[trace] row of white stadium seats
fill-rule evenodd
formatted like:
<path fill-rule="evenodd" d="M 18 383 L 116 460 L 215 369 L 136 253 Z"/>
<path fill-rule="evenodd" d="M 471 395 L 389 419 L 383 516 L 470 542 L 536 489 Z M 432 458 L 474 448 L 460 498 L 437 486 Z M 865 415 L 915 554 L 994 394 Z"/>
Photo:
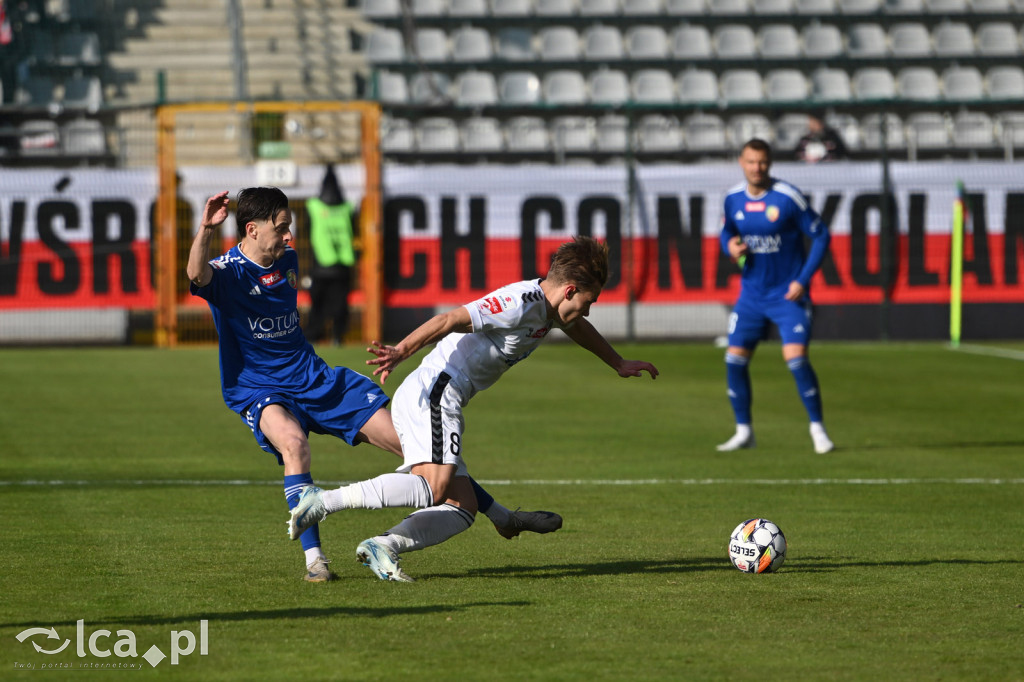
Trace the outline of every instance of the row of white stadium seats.
<path fill-rule="evenodd" d="M 419 72 L 407 82 L 401 73 L 381 71 L 377 74 L 377 99 L 386 104 L 413 104 L 422 105 L 451 104 L 470 107 L 497 105 L 529 106 L 543 103 L 566 106 L 591 104 L 614 105 L 630 102 L 661 105 L 715 103 L 793 102 L 809 100 L 835 102 L 902 98 L 917 101 L 964 101 L 1024 99 L 1024 68 L 1013 66 L 993 66 L 984 76 L 977 68 L 953 66 L 939 74 L 927 67 L 906 67 L 895 74 L 881 67 L 859 69 L 850 76 L 843 70 L 823 67 L 816 70 L 808 77 L 796 69 L 775 69 L 763 74 L 751 69 L 728 70 L 718 76 L 710 70 L 691 68 L 676 74 L 660 69 L 642 69 L 629 77 L 624 71 L 600 68 L 587 76 L 576 70 L 556 70 L 539 77 L 530 71 L 510 71 L 497 78 L 490 72 L 473 70 L 460 73 L 453 79 L 438 72 Z"/>
<path fill-rule="evenodd" d="M 621 153 L 627 149 L 629 138 L 628 120 L 624 116 L 608 115 L 599 118 L 568 116 L 553 118 L 550 124 L 540 117 L 522 116 L 503 122 L 491 117 L 473 117 L 458 123 L 449 117 L 431 117 L 414 122 L 404 119 L 385 119 L 381 144 L 387 153 L 416 152 L 434 153 L 457 152 L 602 152 Z M 781 152 L 792 149 L 807 129 L 807 116 L 795 114 L 784 116 L 773 124 L 767 117 L 754 114 L 735 116 L 727 120 L 713 114 L 696 113 L 680 121 L 672 116 L 646 115 L 636 122 L 634 144 L 639 151 L 670 153 L 676 151 L 719 153 L 734 151 L 751 137 L 759 137 L 773 143 Z M 953 116 L 930 112 L 909 114 L 905 122 L 893 113 L 885 117 L 886 146 L 893 149 L 942 149 L 950 147 L 965 150 L 1024 146 L 1024 112 L 1007 112 L 993 118 L 981 112 L 961 112 Z M 851 150 L 876 150 L 881 148 L 883 116 L 873 113 L 860 120 L 848 115 L 829 116 L 828 122 L 838 130 Z"/>
<path fill-rule="evenodd" d="M 850 15 L 879 13 L 898 14 L 1008 13 L 1024 9 L 1023 0 L 411 0 L 411 14 L 420 17 L 466 17 L 563 16 L 655 15 L 663 13 L 676 16 L 689 15 L 788 14 L 792 13 L 828 15 L 838 13 Z M 402 15 L 402 0 L 362 0 L 362 13 L 371 18 L 394 18 Z"/>
<path fill-rule="evenodd" d="M 49 119 L 24 121 L 18 128 L 19 149 L 18 154 L 23 157 L 53 156 L 58 155 L 91 156 L 106 154 L 106 137 L 102 124 L 98 121 L 90 119 L 78 119 L 70 121 L 61 126 Z"/>
<path fill-rule="evenodd" d="M 756 31 L 749 25 L 727 24 L 712 30 L 697 24 L 682 24 L 668 32 L 658 25 L 637 25 L 622 31 L 611 25 L 595 24 L 580 32 L 569 26 L 547 26 L 535 32 L 521 28 L 502 28 L 493 37 L 487 29 L 468 25 L 450 31 L 434 27 L 416 29 L 411 46 L 406 47 L 401 30 L 389 28 L 377 28 L 367 36 L 365 55 L 370 63 L 381 64 L 417 60 L 424 62 L 484 62 L 496 59 L 511 61 L 545 60 L 549 61 L 594 60 L 733 59 L 780 59 L 848 57 L 854 58 L 923 57 L 1015 56 L 1021 53 L 1022 32 L 1011 22 L 989 22 L 980 24 L 975 32 L 968 23 L 944 21 L 930 30 L 922 23 L 900 22 L 887 29 L 876 23 L 860 23 L 843 29 L 831 24 L 814 23 L 799 30 L 790 24 L 767 24 Z"/>

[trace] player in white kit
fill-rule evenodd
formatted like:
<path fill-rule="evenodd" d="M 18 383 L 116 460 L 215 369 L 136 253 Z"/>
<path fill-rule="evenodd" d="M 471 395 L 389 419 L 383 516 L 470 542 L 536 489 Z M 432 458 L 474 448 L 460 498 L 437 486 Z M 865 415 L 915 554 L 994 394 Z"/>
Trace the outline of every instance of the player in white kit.
<path fill-rule="evenodd" d="M 608 246 L 586 236 L 559 246 L 546 278 L 509 284 L 476 301 L 430 319 L 393 347 L 375 342 L 368 350 L 376 356 L 367 363 L 376 366 L 382 385 L 398 364 L 432 342 L 438 344 L 396 390 L 391 414 L 402 445 L 404 463 L 399 471 L 412 473 L 410 477 L 380 477 L 325 492 L 314 486 L 305 488 L 289 520 L 289 534 L 293 539 L 329 514 L 344 508 L 422 507 L 385 533 L 361 542 L 356 555 L 383 580 L 412 581 L 398 566 L 400 554 L 437 544 L 471 527 L 477 510 L 475 496 L 461 452 L 461 440 L 464 424 L 462 409 L 476 393 L 491 386 L 507 370 L 530 355 L 553 327 L 560 327 L 574 342 L 589 350 L 624 377 L 639 376 L 646 370 L 653 379 L 659 372 L 651 363 L 623 359 L 586 318 L 608 278 Z"/>

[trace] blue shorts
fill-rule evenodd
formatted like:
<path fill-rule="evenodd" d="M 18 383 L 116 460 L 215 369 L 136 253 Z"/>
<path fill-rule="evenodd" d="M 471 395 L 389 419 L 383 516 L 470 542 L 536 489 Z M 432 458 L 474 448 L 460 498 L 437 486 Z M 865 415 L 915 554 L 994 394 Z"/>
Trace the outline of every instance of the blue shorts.
<path fill-rule="evenodd" d="M 361 374 L 345 367 L 334 367 L 327 381 L 319 382 L 300 394 L 289 394 L 269 389 L 241 414 L 242 419 L 251 430 L 259 446 L 265 451 L 276 456 L 279 463 L 283 465 L 282 455 L 267 439 L 259 427 L 262 411 L 269 405 L 280 404 L 295 417 L 306 434 L 315 433 L 335 436 L 354 446 L 358 433 L 374 413 L 386 406 L 390 399 L 373 381 Z"/>
<path fill-rule="evenodd" d="M 810 342 L 812 327 L 812 305 L 808 296 L 796 302 L 786 300 L 782 297 L 765 300 L 746 296 L 741 294 L 729 318 L 728 345 L 753 350 L 761 340 L 766 338 L 772 323 L 778 328 L 783 344 L 800 344 L 807 346 Z"/>

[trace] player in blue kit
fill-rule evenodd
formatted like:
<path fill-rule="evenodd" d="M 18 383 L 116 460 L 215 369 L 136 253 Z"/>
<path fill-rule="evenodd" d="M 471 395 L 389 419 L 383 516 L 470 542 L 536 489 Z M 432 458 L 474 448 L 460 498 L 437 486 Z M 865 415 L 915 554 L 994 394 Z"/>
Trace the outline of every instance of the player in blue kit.
<path fill-rule="evenodd" d="M 208 301 L 218 333 L 222 392 L 226 405 L 241 416 L 262 449 L 275 455 L 284 468 L 284 492 L 290 508 L 295 506 L 302 488 L 313 484 L 308 432 L 334 435 L 353 446 L 365 441 L 402 457 L 402 448 L 387 406 L 389 398 L 372 380 L 345 367 L 331 367 L 317 355 L 301 330 L 297 302 L 298 258 L 291 245 L 291 216 L 286 195 L 277 188 L 252 188 L 240 190 L 237 202 L 238 245 L 209 261 L 209 246 L 215 231 L 228 218 L 229 192 L 221 192 L 207 201 L 186 269 L 192 294 Z M 549 532 L 561 527 L 561 517 L 549 512 L 510 512 L 472 482 L 479 506 L 504 537 L 511 538 L 523 531 Z M 300 536 L 307 564 L 306 581 L 318 582 L 334 579 L 321 548 L 318 527 L 312 526 Z"/>
<path fill-rule="evenodd" d="M 783 344 L 783 356 L 793 376 L 810 420 L 810 433 L 815 451 L 820 454 L 830 452 L 834 446 L 824 427 L 821 395 L 817 377 L 807 357 L 812 328 L 812 307 L 809 290 L 811 278 L 820 267 L 830 241 L 829 230 L 798 189 L 770 175 L 771 149 L 762 139 L 752 139 L 743 146 L 739 160 L 746 182 L 728 191 L 725 198 L 720 239 L 723 250 L 742 266 L 741 292 L 729 319 L 728 347 L 725 356 L 728 392 L 736 420 L 736 433 L 727 441 L 717 446 L 719 452 L 755 447 L 751 413 L 752 394 L 749 371 L 749 364 L 754 351 L 773 323 L 778 328 Z M 805 254 L 804 236 L 811 238 L 810 252 Z"/>

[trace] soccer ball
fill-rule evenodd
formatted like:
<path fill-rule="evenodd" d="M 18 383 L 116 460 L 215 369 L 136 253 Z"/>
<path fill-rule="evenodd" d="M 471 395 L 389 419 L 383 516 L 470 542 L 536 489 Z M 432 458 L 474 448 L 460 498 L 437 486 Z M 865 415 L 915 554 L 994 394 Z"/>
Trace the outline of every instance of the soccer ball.
<path fill-rule="evenodd" d="M 744 572 L 751 573 L 769 573 L 778 570 L 785 561 L 787 545 L 785 537 L 779 527 L 767 519 L 754 518 L 740 523 L 731 534 L 728 547 L 730 559 L 735 567 Z"/>

